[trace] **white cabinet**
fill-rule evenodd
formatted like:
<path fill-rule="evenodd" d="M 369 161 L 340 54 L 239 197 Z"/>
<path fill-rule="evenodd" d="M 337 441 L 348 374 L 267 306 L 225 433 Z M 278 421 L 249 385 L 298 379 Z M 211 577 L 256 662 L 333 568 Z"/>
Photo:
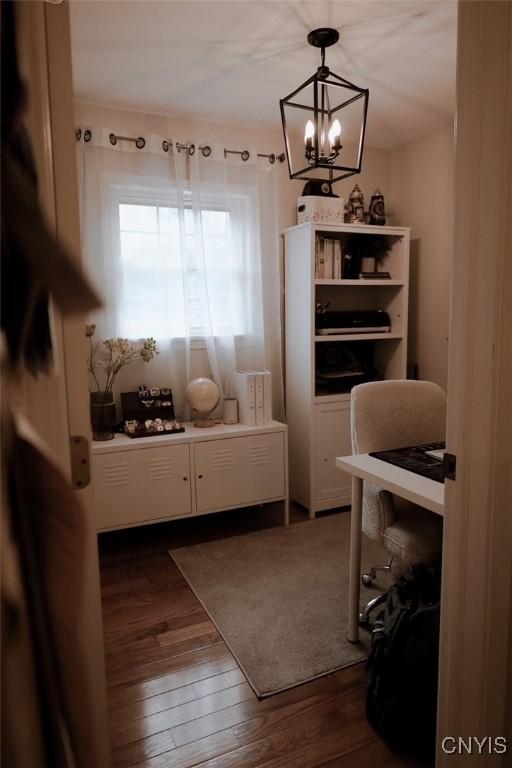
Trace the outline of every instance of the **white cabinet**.
<path fill-rule="evenodd" d="M 334 466 L 334 457 L 351 453 L 350 426 L 350 385 L 372 379 L 400 379 L 406 377 L 410 230 L 406 228 L 363 225 L 332 226 L 307 223 L 285 230 L 285 327 L 286 415 L 289 432 L 290 496 L 308 509 L 312 518 L 317 511 L 350 504 L 351 479 Z M 316 309 L 318 305 L 331 311 L 345 312 L 383 310 L 389 316 L 390 331 L 327 333 L 325 327 L 316 328 Z M 358 260 L 378 254 L 381 271 L 389 273 L 390 277 L 359 279 L 359 268 L 350 278 L 326 277 L 324 267 L 320 278 L 316 269 L 322 259 L 332 258 L 335 250 Z"/>
<path fill-rule="evenodd" d="M 100 529 L 132 524 L 143 519 L 149 521 L 176 515 L 183 516 L 191 513 L 190 445 L 186 444 L 135 451 L 129 450 L 93 455 L 92 467 L 95 496 L 95 506 L 99 513 Z"/>
<path fill-rule="evenodd" d="M 315 405 L 314 413 L 315 437 L 315 447 L 314 451 L 315 461 L 315 497 L 317 505 L 317 510 L 342 506 L 350 503 L 351 495 L 351 476 L 347 473 L 341 471 L 335 467 L 335 457 L 342 455 L 347 455 L 351 453 L 350 429 L 350 402 L 346 401 Z"/>
<path fill-rule="evenodd" d="M 250 427 L 243 425 L 218 425 L 208 430 L 195 428 L 192 424 L 185 424 L 185 432 L 177 435 L 136 439 L 120 435 L 105 443 L 94 443 L 92 447 L 92 479 L 97 527 L 101 531 L 190 516 L 274 501 L 283 501 L 285 522 L 288 523 L 288 489 L 287 426 L 276 422 L 263 427 Z"/>
<path fill-rule="evenodd" d="M 196 505 L 197 512 L 206 512 L 263 502 L 281 498 L 285 495 L 284 450 L 283 433 L 273 433 L 226 439 L 201 442 L 194 445 L 195 467 Z"/>

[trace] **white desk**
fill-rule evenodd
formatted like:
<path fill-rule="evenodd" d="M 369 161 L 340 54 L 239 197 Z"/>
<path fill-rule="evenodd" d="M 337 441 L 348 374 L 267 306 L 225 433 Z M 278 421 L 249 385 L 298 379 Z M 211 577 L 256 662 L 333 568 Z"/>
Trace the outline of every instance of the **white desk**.
<path fill-rule="evenodd" d="M 359 607 L 361 568 L 361 534 L 363 481 L 365 480 L 440 515 L 444 515 L 444 484 L 440 483 L 365 454 L 336 458 L 336 466 L 352 475 L 352 496 L 349 585 L 348 624 L 348 640 L 356 643 L 359 638 Z"/>

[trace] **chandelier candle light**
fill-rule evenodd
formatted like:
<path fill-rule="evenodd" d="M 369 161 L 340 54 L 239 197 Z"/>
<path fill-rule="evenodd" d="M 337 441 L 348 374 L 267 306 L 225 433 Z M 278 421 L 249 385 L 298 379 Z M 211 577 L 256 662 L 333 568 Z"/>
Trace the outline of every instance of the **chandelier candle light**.
<path fill-rule="evenodd" d="M 321 49 L 321 64 L 312 76 L 280 102 L 281 113 L 290 178 L 297 178 L 306 180 L 325 181 L 331 184 L 361 171 L 369 92 L 332 72 L 325 64 L 325 49 L 335 44 L 339 39 L 339 31 L 329 28 L 322 28 L 311 31 L 307 38 L 310 45 Z M 342 134 L 344 142 L 350 136 L 350 151 L 342 145 Z"/>

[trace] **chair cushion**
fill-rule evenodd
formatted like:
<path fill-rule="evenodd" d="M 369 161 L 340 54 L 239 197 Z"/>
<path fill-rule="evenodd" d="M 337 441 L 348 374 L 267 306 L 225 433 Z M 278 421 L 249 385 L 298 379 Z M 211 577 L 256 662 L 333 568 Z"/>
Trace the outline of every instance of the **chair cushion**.
<path fill-rule="evenodd" d="M 432 382 L 411 380 L 390 380 L 365 383 L 353 388 L 351 394 L 351 414 L 352 448 L 355 454 L 403 447 L 441 441 L 445 435 L 446 409 L 446 397 L 441 387 Z"/>
<path fill-rule="evenodd" d="M 407 564 L 423 563 L 428 564 L 433 562 L 440 558 L 442 549 L 442 538 L 443 524 L 441 516 L 394 496 L 395 501 L 396 515 L 394 522 L 385 529 L 382 536 L 382 544 L 394 555 Z"/>
<path fill-rule="evenodd" d="M 362 530 L 370 539 L 380 542 L 382 541 L 382 535 L 386 528 L 394 523 L 396 518 L 395 503 L 395 497 L 391 493 L 365 481 L 364 483 L 362 525 Z"/>

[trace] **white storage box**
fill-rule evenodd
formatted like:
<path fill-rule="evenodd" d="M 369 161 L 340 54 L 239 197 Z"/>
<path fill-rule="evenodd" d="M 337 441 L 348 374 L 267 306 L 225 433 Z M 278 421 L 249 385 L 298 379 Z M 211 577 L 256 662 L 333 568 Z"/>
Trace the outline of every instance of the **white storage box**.
<path fill-rule="evenodd" d="M 323 224 L 340 225 L 344 223 L 344 202 L 343 198 L 316 196 L 302 196 L 298 198 L 297 211 L 297 224 L 308 222 Z"/>

